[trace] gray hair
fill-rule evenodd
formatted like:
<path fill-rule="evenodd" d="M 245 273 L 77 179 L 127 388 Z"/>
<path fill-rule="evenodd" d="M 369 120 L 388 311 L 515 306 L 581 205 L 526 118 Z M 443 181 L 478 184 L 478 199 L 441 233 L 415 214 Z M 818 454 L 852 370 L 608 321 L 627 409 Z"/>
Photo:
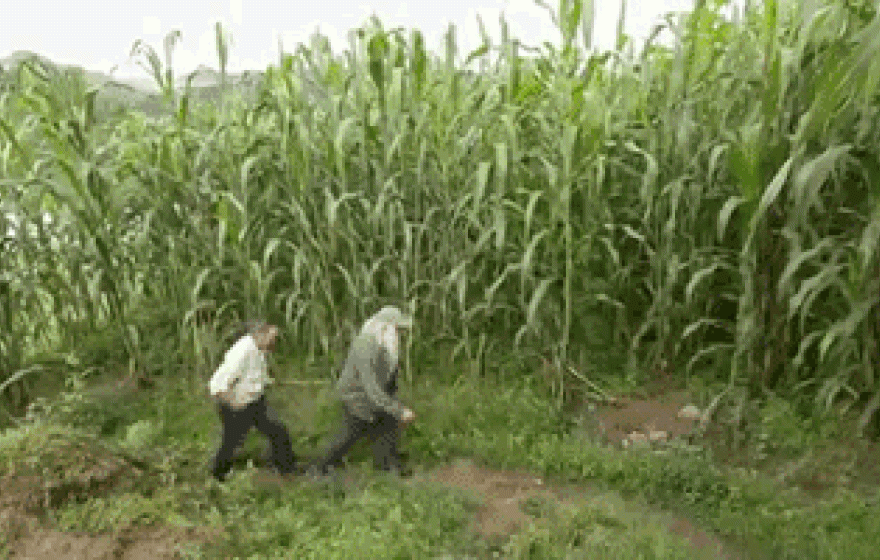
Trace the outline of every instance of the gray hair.
<path fill-rule="evenodd" d="M 379 323 L 384 323 L 393 325 L 399 328 L 412 328 L 413 324 L 412 317 L 402 312 L 399 308 L 392 306 L 385 306 L 364 323 L 363 330 L 369 330 L 368 327 Z"/>
<path fill-rule="evenodd" d="M 388 351 L 393 367 L 396 367 L 399 359 L 399 339 L 397 331 L 400 328 L 412 328 L 413 322 L 411 316 L 405 314 L 397 308 L 392 306 L 386 306 L 366 321 L 361 331 L 362 335 L 368 334 L 374 336 L 379 344 Z M 394 328 L 390 331 L 386 328 L 390 326 Z"/>

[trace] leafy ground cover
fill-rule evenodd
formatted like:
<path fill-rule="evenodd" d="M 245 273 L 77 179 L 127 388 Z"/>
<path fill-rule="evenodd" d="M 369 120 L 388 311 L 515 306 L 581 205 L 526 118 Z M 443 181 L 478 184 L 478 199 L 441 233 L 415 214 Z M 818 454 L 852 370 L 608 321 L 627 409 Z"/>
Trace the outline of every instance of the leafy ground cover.
<path fill-rule="evenodd" d="M 568 411 L 555 405 L 547 390 L 528 381 L 505 385 L 466 376 L 452 382 L 428 373 L 404 391 L 404 398 L 419 410 L 419 422 L 406 432 L 406 453 L 415 473 L 399 481 L 371 471 L 368 445 L 357 448 L 342 475 L 334 482 L 316 482 L 302 476 L 289 481 L 273 475 L 262 463 L 263 444 L 256 433 L 247 439 L 230 482 L 221 486 L 208 479 L 206 465 L 217 439 L 217 420 L 198 380 L 167 381 L 145 391 L 121 384 L 72 393 L 34 408 L 31 421 L 0 436 L 2 487 L 3 552 L 15 558 L 139 558 L 225 558 L 838 558 L 873 558 L 880 543 L 880 529 L 873 523 L 880 507 L 867 485 L 830 477 L 822 494 L 810 493 L 793 478 L 779 477 L 780 465 L 790 465 L 832 445 L 804 427 L 798 427 L 803 446 L 797 459 L 767 447 L 763 471 L 714 457 L 710 440 L 688 444 L 679 438 L 661 446 L 624 448 L 596 435 L 595 423 L 610 425 L 621 407 L 597 406 Z M 278 384 L 271 397 L 290 425 L 298 454 L 307 459 L 318 453 L 338 411 L 327 384 Z M 668 394 L 629 396 L 644 412 L 654 403 L 660 412 L 668 403 Z M 818 474 L 840 467 L 835 463 L 813 469 Z M 769 441 L 785 441 L 777 430 Z"/>

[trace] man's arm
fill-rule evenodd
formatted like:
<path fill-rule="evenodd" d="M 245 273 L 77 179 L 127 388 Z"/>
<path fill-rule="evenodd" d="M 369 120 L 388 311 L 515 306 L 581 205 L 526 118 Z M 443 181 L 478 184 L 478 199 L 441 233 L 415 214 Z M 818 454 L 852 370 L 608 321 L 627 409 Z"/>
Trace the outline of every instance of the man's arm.
<path fill-rule="evenodd" d="M 242 373 L 243 367 L 248 356 L 247 346 L 241 338 L 226 354 L 222 363 L 217 369 L 210 382 L 210 393 L 213 395 L 228 393 L 231 389 L 233 384 L 238 380 Z"/>

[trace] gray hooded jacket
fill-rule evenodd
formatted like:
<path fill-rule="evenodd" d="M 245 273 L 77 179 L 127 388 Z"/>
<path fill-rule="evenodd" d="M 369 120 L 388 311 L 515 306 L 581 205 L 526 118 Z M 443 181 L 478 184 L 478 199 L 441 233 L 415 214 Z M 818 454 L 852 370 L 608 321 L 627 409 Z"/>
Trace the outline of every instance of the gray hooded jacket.
<path fill-rule="evenodd" d="M 376 412 L 383 411 L 399 419 L 403 416 L 404 407 L 394 395 L 397 379 L 397 359 L 381 341 L 376 326 L 385 324 L 391 327 L 411 327 L 412 320 L 394 307 L 385 307 L 369 320 L 362 331 L 354 340 L 337 384 L 337 388 L 340 398 L 352 414 L 366 421 L 374 421 Z"/>

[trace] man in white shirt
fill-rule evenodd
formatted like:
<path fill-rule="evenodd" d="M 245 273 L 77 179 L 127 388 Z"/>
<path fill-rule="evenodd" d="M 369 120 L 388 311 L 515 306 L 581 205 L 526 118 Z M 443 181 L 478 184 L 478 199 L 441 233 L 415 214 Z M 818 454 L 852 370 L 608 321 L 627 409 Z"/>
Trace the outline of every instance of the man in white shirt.
<path fill-rule="evenodd" d="M 278 330 L 276 326 L 261 323 L 239 339 L 226 353 L 223 361 L 214 374 L 210 382 L 210 393 L 217 403 L 222 424 L 221 442 L 212 464 L 212 475 L 219 480 L 223 481 L 231 468 L 234 451 L 244 440 L 251 427 L 255 427 L 271 441 L 271 461 L 281 474 L 290 474 L 295 469 L 295 459 L 289 434 L 285 426 L 268 406 L 264 394 L 264 388 L 273 381 L 268 375 L 266 355 L 274 350 Z"/>

